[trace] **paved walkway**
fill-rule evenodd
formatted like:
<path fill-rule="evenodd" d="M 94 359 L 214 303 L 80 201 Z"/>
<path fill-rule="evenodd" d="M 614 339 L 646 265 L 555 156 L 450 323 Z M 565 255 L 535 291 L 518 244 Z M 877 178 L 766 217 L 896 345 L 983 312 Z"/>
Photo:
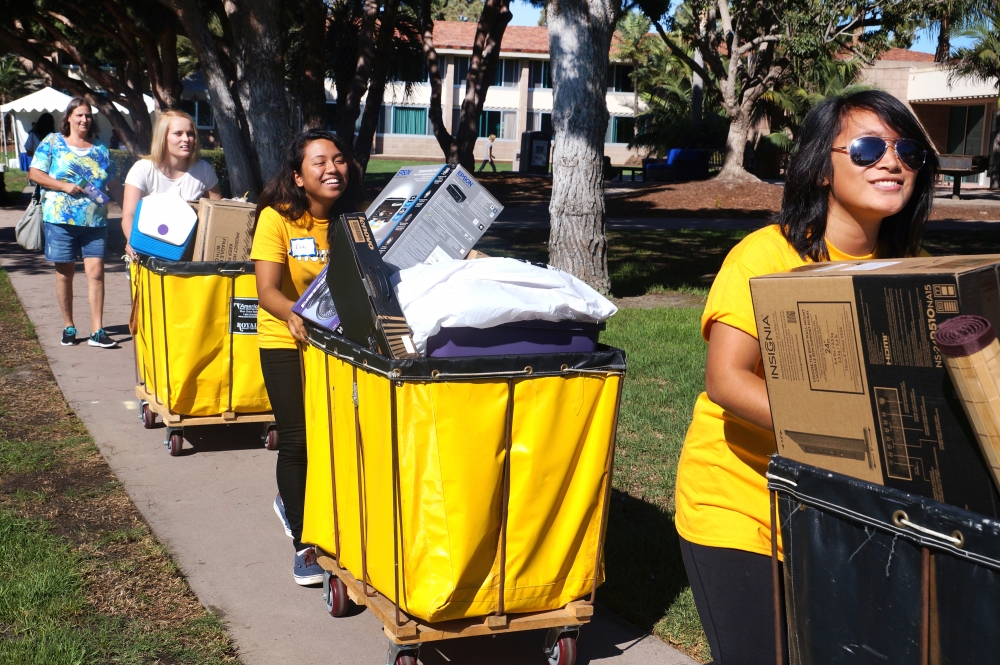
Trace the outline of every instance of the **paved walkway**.
<path fill-rule="evenodd" d="M 133 347 L 127 332 L 129 308 L 128 284 L 120 261 L 108 262 L 105 326 L 121 343 L 119 350 L 99 350 L 84 344 L 65 348 L 57 342 L 63 322 L 54 298 L 54 273 L 40 256 L 21 253 L 13 241 L 13 227 L 22 211 L 0 208 L 0 259 L 34 325 L 58 383 L 72 408 L 87 426 L 100 450 L 161 542 L 166 545 L 202 603 L 223 618 L 246 664 L 319 663 L 334 665 L 376 665 L 384 662 L 387 644 L 379 623 L 369 611 L 336 620 L 326 615 L 319 588 L 298 588 L 291 579 L 292 548 L 270 506 L 275 495 L 274 454 L 261 448 L 258 426 L 230 426 L 187 428 L 186 455 L 171 459 L 163 446 L 164 429 L 144 430 L 140 425 L 134 389 Z M 646 636 L 600 607 L 594 622 L 581 632 L 578 662 L 623 665 L 690 665 L 695 662 L 654 637 Z M 543 665 L 541 632 L 440 642 L 423 648 L 421 661 L 426 665 L 463 664 L 486 665 Z M 81 268 L 76 284 L 75 310 L 81 338 L 90 333 L 85 284 Z"/>

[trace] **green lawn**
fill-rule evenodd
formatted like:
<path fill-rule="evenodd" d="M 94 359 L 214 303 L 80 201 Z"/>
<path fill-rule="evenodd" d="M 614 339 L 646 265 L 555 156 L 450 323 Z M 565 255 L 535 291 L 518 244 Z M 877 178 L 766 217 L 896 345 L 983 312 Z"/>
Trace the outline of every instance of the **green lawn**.
<path fill-rule="evenodd" d="M 0 269 L 0 336 L 5 340 L 0 359 L 0 665 L 152 664 L 218 665 L 238 663 L 236 651 L 226 635 L 221 619 L 202 608 L 163 547 L 157 542 L 104 461 L 82 423 L 72 413 L 53 378 L 41 348 L 4 271 Z"/>
<path fill-rule="evenodd" d="M 628 373 L 624 388 L 615 459 L 614 486 L 606 544 L 606 581 L 598 592 L 598 600 L 621 616 L 705 661 L 710 656 L 682 563 L 673 517 L 673 492 L 677 464 L 696 397 L 703 389 L 706 346 L 700 335 L 700 308 L 623 309 L 610 320 L 601 341 L 625 350 L 628 357 Z"/>
<path fill-rule="evenodd" d="M 430 164 L 444 164 L 445 160 L 442 154 L 441 160 L 401 159 L 370 158 L 365 177 L 365 189 L 377 191 L 384 187 L 398 170 L 406 166 Z M 512 162 L 496 162 L 497 171 L 508 172 L 512 170 Z M 491 172 L 488 165 L 487 172 Z M 477 169 L 479 164 L 477 161 Z"/>
<path fill-rule="evenodd" d="M 27 185 L 27 172 L 16 170 L 8 170 L 3 174 L 4 178 L 5 188 L 8 193 L 20 195 L 22 191 Z"/>

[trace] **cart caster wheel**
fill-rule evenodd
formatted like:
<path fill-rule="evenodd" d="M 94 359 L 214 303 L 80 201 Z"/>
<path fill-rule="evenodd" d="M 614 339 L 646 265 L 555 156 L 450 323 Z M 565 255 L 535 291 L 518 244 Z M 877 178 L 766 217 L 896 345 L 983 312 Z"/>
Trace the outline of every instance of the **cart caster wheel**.
<path fill-rule="evenodd" d="M 275 425 L 269 425 L 263 437 L 265 450 L 277 450 L 280 444 L 278 431 Z"/>
<path fill-rule="evenodd" d="M 575 665 L 577 654 L 577 632 L 560 633 L 553 643 L 551 647 L 546 647 L 545 652 L 548 665 Z"/>
<path fill-rule="evenodd" d="M 168 432 L 168 437 L 164 444 L 168 446 L 169 454 L 172 456 L 177 456 L 181 454 L 183 447 L 183 435 L 181 430 L 172 430 Z"/>
<path fill-rule="evenodd" d="M 345 616 L 349 608 L 349 598 L 347 592 L 346 585 L 337 577 L 327 571 L 324 572 L 323 591 L 323 597 L 327 611 L 332 617 L 337 618 Z"/>
<path fill-rule="evenodd" d="M 140 418 L 145 429 L 151 429 L 155 426 L 156 418 L 156 414 L 152 411 L 147 403 L 143 402 L 141 405 L 141 409 Z"/>
<path fill-rule="evenodd" d="M 419 653 L 419 645 L 405 645 L 391 644 L 387 653 L 386 665 L 417 665 Z"/>

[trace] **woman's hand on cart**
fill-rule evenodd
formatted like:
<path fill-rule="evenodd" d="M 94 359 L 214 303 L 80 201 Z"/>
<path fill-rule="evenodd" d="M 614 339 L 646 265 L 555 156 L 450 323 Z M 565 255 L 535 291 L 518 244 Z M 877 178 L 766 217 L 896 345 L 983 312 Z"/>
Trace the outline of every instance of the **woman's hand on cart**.
<path fill-rule="evenodd" d="M 294 312 L 290 312 L 288 316 L 287 323 L 289 331 L 293 338 L 297 341 L 305 343 L 309 341 L 303 319 L 299 315 Z"/>
<path fill-rule="evenodd" d="M 134 262 L 138 262 L 138 257 L 134 250 L 128 242 L 125 246 L 125 251 L 129 258 Z"/>

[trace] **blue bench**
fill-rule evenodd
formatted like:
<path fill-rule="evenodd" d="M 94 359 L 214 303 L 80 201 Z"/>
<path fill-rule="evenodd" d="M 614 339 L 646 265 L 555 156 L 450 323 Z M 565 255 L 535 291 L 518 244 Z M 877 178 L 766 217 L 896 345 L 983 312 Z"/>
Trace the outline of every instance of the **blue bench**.
<path fill-rule="evenodd" d="M 665 159 L 643 159 L 643 181 L 682 181 L 708 178 L 711 150 L 691 149 L 675 149 L 670 149 Z"/>

